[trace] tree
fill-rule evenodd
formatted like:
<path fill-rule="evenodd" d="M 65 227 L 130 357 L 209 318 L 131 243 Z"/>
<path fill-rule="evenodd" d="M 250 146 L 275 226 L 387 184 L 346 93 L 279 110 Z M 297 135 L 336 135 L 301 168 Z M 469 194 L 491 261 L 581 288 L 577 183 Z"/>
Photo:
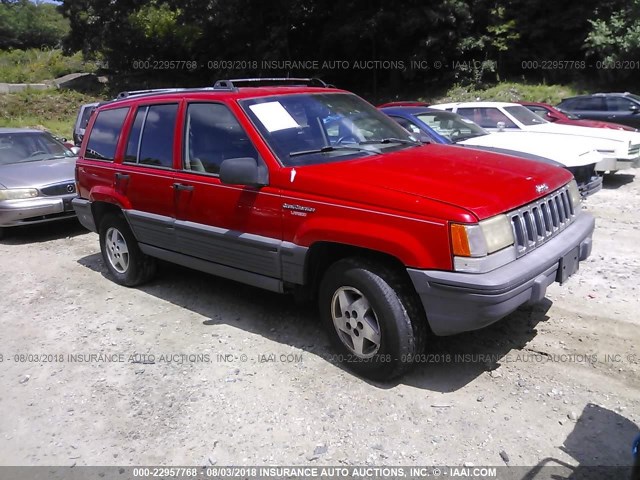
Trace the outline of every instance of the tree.
<path fill-rule="evenodd" d="M 28 0 L 21 0 L 9 1 L 5 0 L 0 3 L 0 49 L 6 49 L 17 48 L 22 49 L 33 48 L 56 47 L 61 45 L 63 38 L 69 33 L 69 23 L 61 14 L 53 4 L 43 3 L 35 3 Z"/>
<path fill-rule="evenodd" d="M 612 12 L 604 12 L 600 10 L 601 18 L 589 21 L 592 28 L 588 34 L 584 43 L 585 49 L 590 58 L 596 61 L 596 66 L 602 66 L 597 70 L 601 78 L 610 81 L 614 79 L 623 80 L 631 80 L 640 64 L 640 25 L 637 20 L 640 16 L 640 0 L 630 0 L 621 8 Z M 635 64 L 635 68 L 628 68 Z"/>

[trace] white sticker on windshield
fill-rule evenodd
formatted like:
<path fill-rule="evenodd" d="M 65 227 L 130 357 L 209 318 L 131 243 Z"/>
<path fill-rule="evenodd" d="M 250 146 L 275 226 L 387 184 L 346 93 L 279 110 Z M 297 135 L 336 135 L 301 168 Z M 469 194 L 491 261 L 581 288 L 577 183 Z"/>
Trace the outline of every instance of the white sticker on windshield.
<path fill-rule="evenodd" d="M 276 102 L 271 102 L 256 104 L 249 107 L 269 132 L 271 132 L 291 128 L 299 128 L 300 126 L 292 116 L 285 109 L 280 102 L 274 101 Z"/>

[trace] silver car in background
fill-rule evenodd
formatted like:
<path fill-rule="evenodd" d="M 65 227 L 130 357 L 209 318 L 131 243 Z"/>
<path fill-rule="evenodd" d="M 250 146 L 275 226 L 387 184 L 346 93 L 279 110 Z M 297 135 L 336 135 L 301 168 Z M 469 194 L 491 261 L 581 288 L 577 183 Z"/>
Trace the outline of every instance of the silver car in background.
<path fill-rule="evenodd" d="M 75 173 L 76 154 L 47 132 L 29 129 L 0 128 L 0 238 L 7 233 L 8 228 L 23 225 L 54 221 L 76 216 L 70 201 L 76 196 Z"/>

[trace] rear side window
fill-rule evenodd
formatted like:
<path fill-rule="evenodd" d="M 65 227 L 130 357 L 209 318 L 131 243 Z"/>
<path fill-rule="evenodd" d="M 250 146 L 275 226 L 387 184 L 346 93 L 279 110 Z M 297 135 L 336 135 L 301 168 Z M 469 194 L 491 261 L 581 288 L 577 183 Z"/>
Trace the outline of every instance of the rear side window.
<path fill-rule="evenodd" d="M 606 107 L 604 98 L 600 97 L 587 97 L 583 98 L 575 99 L 573 104 L 571 106 L 571 110 L 588 111 L 606 111 Z"/>
<path fill-rule="evenodd" d="M 234 158 L 249 157 L 258 159 L 258 153 L 245 132 L 235 117 L 227 107 L 221 104 L 209 103 L 193 103 L 188 106 L 186 120 L 184 169 L 203 173 L 218 174 L 222 162 L 227 159 Z"/>
<path fill-rule="evenodd" d="M 125 155 L 125 162 L 167 168 L 173 168 L 173 155 L 174 135 L 178 105 L 174 104 L 143 106 L 138 109 L 130 132 Z"/>
<path fill-rule="evenodd" d="M 114 160 L 116 150 L 118 141 L 123 124 L 129 109 L 128 107 L 106 110 L 99 112 L 90 133 L 85 154 L 85 158 L 110 161 Z"/>

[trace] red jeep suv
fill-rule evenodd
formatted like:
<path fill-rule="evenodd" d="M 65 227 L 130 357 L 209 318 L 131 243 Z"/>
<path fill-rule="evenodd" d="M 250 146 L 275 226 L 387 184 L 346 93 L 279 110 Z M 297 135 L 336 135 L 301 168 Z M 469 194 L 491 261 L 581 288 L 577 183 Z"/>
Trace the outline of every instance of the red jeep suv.
<path fill-rule="evenodd" d="M 422 144 L 393 121 L 354 94 L 327 86 L 318 80 L 293 79 L 273 81 L 221 80 L 214 87 L 123 93 L 116 100 L 100 105 L 89 122 L 76 169 L 79 197 L 72 202 L 83 225 L 99 234 L 101 250 L 110 274 L 120 285 L 135 286 L 152 278 L 157 258 L 276 292 L 294 292 L 318 299 L 321 316 L 341 359 L 355 371 L 370 378 L 384 380 L 400 375 L 419 358 L 430 335 L 449 335 L 485 327 L 512 312 L 521 305 L 541 301 L 549 284 L 566 280 L 590 254 L 594 219 L 581 209 L 579 192 L 569 171 L 536 162 L 453 146 Z"/>

